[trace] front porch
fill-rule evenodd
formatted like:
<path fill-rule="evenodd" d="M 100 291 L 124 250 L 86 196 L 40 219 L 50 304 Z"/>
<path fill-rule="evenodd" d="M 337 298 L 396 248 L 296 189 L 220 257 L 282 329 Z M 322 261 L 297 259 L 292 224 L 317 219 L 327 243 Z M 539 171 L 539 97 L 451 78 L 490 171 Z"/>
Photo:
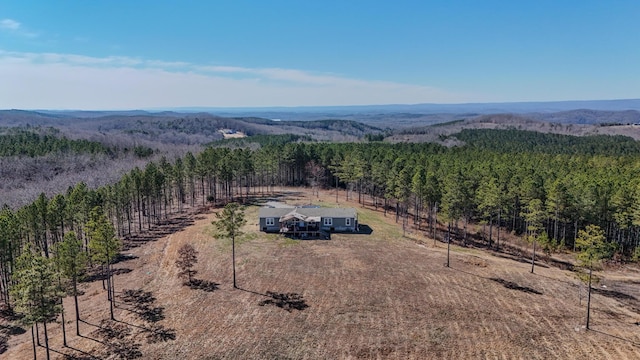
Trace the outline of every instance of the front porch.
<path fill-rule="evenodd" d="M 296 239 L 330 239 L 330 233 L 322 229 L 320 226 L 321 217 L 309 217 L 294 211 L 284 216 L 279 219 L 280 230 L 280 234 Z"/>

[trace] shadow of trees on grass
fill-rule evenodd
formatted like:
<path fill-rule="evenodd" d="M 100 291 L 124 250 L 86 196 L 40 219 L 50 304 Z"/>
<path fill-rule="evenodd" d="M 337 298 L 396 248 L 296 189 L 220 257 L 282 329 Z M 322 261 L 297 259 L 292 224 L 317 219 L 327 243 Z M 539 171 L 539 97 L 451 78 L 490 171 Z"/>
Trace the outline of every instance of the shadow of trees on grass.
<path fill-rule="evenodd" d="M 101 280 L 107 280 L 107 273 L 98 267 L 96 267 L 90 270 L 88 275 L 83 278 L 81 282 L 88 283 Z M 132 272 L 132 269 L 126 268 L 115 268 L 111 270 L 111 275 L 119 275 L 126 274 Z"/>
<path fill-rule="evenodd" d="M 202 290 L 208 292 L 212 292 L 219 289 L 220 284 L 213 282 L 205 280 L 197 279 L 193 279 L 190 281 L 184 282 L 183 285 L 188 286 L 192 289 L 197 290 Z"/>
<path fill-rule="evenodd" d="M 156 299 L 151 292 L 145 291 L 141 289 L 128 289 L 123 291 L 121 298 L 124 303 L 132 306 L 134 310 L 128 310 L 137 314 L 140 319 L 150 324 L 146 327 L 138 327 L 146 331 L 146 338 L 148 343 L 153 343 L 164 342 L 176 339 L 176 333 L 174 329 L 168 328 L 158 323 L 165 318 L 164 311 L 164 307 L 155 306 Z"/>
<path fill-rule="evenodd" d="M 267 291 L 266 294 L 261 294 L 270 298 L 263 300 L 258 303 L 259 306 L 272 305 L 283 309 L 289 312 L 293 310 L 297 310 L 301 311 L 309 307 L 306 303 L 302 295 L 297 293 L 278 293 Z"/>
<path fill-rule="evenodd" d="M 143 355 L 140 349 L 141 344 L 131 338 L 131 329 L 126 324 L 116 322 L 109 320 L 103 320 L 101 323 L 99 328 L 92 333 L 92 335 L 100 338 L 103 343 L 107 345 L 105 356 L 115 356 L 120 359 L 134 359 L 141 358 Z"/>
<path fill-rule="evenodd" d="M 610 290 L 593 287 L 592 288 L 592 292 L 607 297 L 619 300 L 637 300 L 634 296 L 618 291 L 614 290 Z"/>
<path fill-rule="evenodd" d="M 164 307 L 160 307 L 154 306 L 156 299 L 151 292 L 144 291 L 141 289 L 136 289 L 134 290 L 128 289 L 123 291 L 121 298 L 122 302 L 133 306 L 133 310 L 130 310 L 138 315 L 142 320 L 153 323 L 163 320 L 165 318 L 164 311 Z"/>
<path fill-rule="evenodd" d="M 0 355 L 8 350 L 9 339 L 11 336 L 23 334 L 27 331 L 21 327 L 10 324 L 2 324 L 0 327 Z M 19 316 L 15 314 L 12 310 L 5 307 L 0 308 L 0 318 L 8 322 L 18 320 Z"/>
<path fill-rule="evenodd" d="M 167 328 L 160 324 L 153 324 L 148 331 L 146 338 L 148 343 L 155 343 L 164 342 L 176 339 L 176 333 L 174 329 Z"/>
<path fill-rule="evenodd" d="M 146 243 L 156 241 L 165 236 L 176 233 L 195 223 L 193 218 L 186 214 L 179 214 L 160 221 L 151 228 L 139 233 L 127 235 L 123 236 L 123 247 L 122 251 L 127 251 L 142 245 Z"/>
<path fill-rule="evenodd" d="M 539 291 L 529 287 L 518 285 L 517 283 L 498 278 L 488 278 L 491 280 L 501 284 L 506 288 L 513 290 L 515 290 L 538 295 L 542 295 L 543 293 Z"/>

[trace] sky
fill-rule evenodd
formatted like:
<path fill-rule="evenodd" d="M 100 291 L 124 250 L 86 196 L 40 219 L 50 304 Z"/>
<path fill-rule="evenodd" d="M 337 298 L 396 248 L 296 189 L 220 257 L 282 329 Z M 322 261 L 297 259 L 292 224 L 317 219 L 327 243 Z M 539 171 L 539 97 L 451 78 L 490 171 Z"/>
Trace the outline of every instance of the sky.
<path fill-rule="evenodd" d="M 3 0 L 0 4 L 0 108 L 113 110 L 185 107 L 244 107 L 506 102 L 619 99 L 640 98 L 640 0 L 521 0 L 377 1 L 210 0 L 206 1 L 120 0 Z"/>

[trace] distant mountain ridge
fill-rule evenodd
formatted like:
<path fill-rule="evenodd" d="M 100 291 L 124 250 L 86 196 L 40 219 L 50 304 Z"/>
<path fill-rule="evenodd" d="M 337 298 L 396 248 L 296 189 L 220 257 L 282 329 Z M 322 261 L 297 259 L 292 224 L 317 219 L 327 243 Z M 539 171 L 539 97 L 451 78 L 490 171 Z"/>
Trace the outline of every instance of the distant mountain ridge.
<path fill-rule="evenodd" d="M 230 112 L 218 111 L 206 111 L 214 108 L 197 108 L 156 111 L 144 110 L 104 111 L 50 111 L 0 110 L 0 126 L 49 126 L 60 127 L 75 126 L 88 130 L 108 131 L 117 129 L 135 131 L 151 131 L 156 134 L 168 130 L 184 133 L 214 136 L 217 129 L 230 128 L 250 134 L 277 134 L 290 133 L 302 135 L 323 131 L 329 131 L 325 135 L 332 137 L 340 133 L 357 137 L 369 132 L 377 133 L 383 130 L 411 129 L 463 120 L 497 121 L 503 122 L 511 116 L 511 121 L 517 123 L 534 121 L 554 124 L 599 125 L 623 125 L 640 123 L 640 99 L 620 100 L 510 103 L 462 104 L 430 104 L 322 107 L 239 109 Z"/>
<path fill-rule="evenodd" d="M 614 111 L 609 111 L 585 109 L 576 110 L 548 113 L 541 113 L 527 114 L 526 116 L 535 119 L 554 123 L 569 124 L 633 124 L 640 123 L 640 111 L 636 110 Z"/>
<path fill-rule="evenodd" d="M 531 102 L 508 102 L 474 103 L 440 104 L 431 103 L 409 104 L 367 105 L 335 106 L 311 106 L 289 107 L 235 107 L 231 108 L 217 107 L 189 107 L 158 109 L 181 112 L 210 112 L 218 114 L 236 113 L 253 113 L 257 114 L 272 113 L 325 113 L 329 114 L 342 113 L 410 113 L 423 114 L 446 113 L 474 113 L 483 114 L 508 112 L 517 113 L 554 112 L 584 109 L 607 111 L 640 110 L 640 99 L 617 99 L 613 100 L 587 100 L 565 101 Z"/>
<path fill-rule="evenodd" d="M 404 104 L 370 105 L 332 106 L 266 107 L 182 107 L 117 110 L 102 111 L 98 110 L 44 110 L 32 110 L 42 114 L 78 117 L 100 117 L 108 115 L 129 115 L 127 116 L 163 113 L 169 115 L 204 112 L 224 116 L 242 114 L 248 116 L 264 117 L 271 119 L 279 119 L 280 115 L 303 114 L 315 114 L 326 118 L 338 114 L 346 115 L 355 113 L 366 114 L 402 113 L 421 114 L 461 114 L 465 113 L 478 115 L 496 113 L 543 113 L 569 111 L 583 109 L 603 111 L 616 111 L 635 110 L 640 111 L 640 99 L 615 99 L 611 100 L 590 100 L 556 101 L 467 103 L 440 104 L 434 103 Z"/>
<path fill-rule="evenodd" d="M 246 116 L 223 117 L 204 112 L 203 113 L 149 112 L 144 111 L 108 112 L 97 111 L 81 112 L 46 112 L 15 110 L 0 110 L 0 126 L 13 127 L 53 127 L 64 129 L 69 133 L 101 134 L 113 137 L 133 135 L 144 140 L 178 144 L 202 144 L 221 139 L 222 135 L 219 130 L 230 129 L 250 135 L 287 134 L 308 135 L 317 140 L 354 141 L 369 133 L 376 134 L 381 133 L 383 129 L 361 122 L 342 119 L 327 119 L 308 121 L 275 121 L 266 118 Z"/>

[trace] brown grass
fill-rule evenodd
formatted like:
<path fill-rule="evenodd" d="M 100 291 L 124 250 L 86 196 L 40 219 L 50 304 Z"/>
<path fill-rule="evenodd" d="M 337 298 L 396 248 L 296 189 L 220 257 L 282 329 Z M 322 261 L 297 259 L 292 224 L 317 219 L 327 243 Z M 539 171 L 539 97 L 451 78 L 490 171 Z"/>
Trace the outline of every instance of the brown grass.
<path fill-rule="evenodd" d="M 198 217 L 193 225 L 130 250 L 132 258 L 115 266 L 133 271 L 116 276 L 116 290 L 141 289 L 154 297 L 148 308 L 161 308 L 162 318 L 155 322 L 144 321 L 130 304 L 120 303 L 115 316 L 132 330 L 127 340 L 138 345 L 144 359 L 452 359 L 636 359 L 640 357 L 640 335 L 636 322 L 640 321 L 640 310 L 637 275 L 627 270 L 600 273 L 607 285 L 593 294 L 592 331 L 584 331 L 585 299 L 579 297 L 579 282 L 571 272 L 543 263 L 530 275 L 528 263 L 473 248 L 452 247 L 451 268 L 445 268 L 446 248 L 441 242 L 436 245 L 414 230 L 404 237 L 392 214 L 387 215 L 349 203 L 358 208 L 360 221 L 374 229 L 371 235 L 352 234 L 334 235 L 331 240 L 296 241 L 257 232 L 257 207 L 248 208 L 246 236 L 237 243 L 237 269 L 239 289 L 232 289 L 230 243 L 210 237 L 214 213 L 207 213 Z M 80 306 L 86 321 L 97 325 L 108 316 L 106 297 L 99 282 L 85 284 Z M 196 278 L 214 288 L 183 287 L 175 264 L 180 246 L 190 242 L 199 253 Z M 107 354 L 104 344 L 91 339 L 75 337 L 73 314 L 68 314 L 69 345 L 90 354 Z M 30 333 L 11 337 L 8 351 L 0 357 L 8 359 L 31 359 Z M 322 202 L 335 205 L 335 195 L 326 191 L 319 200 L 308 192 L 297 189 L 287 195 L 291 203 Z M 52 347 L 61 353 L 81 355 L 78 351 L 62 348 L 59 325 L 51 324 Z M 175 332 L 175 340 L 147 341 L 159 327 Z M 82 333 L 90 337 L 97 327 L 81 324 Z M 67 299 L 65 307 L 69 313 L 72 308 L 72 299 Z M 339 206 L 347 206 L 342 192 Z M 39 357 L 44 357 L 44 349 L 39 348 Z"/>

